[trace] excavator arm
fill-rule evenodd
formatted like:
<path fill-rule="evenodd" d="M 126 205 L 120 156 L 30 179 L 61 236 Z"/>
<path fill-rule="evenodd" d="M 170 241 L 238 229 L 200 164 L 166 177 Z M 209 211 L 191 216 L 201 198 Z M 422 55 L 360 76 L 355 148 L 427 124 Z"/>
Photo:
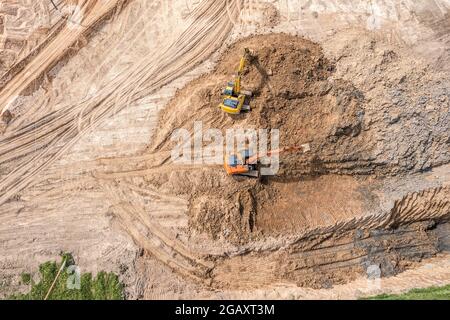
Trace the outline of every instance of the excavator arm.
<path fill-rule="evenodd" d="M 252 91 L 247 91 L 241 90 L 241 79 L 246 63 L 253 60 L 253 56 L 246 47 L 244 53 L 240 60 L 239 67 L 235 76 L 234 81 L 228 83 L 226 87 L 223 91 L 223 95 L 224 95 L 222 103 L 219 106 L 222 110 L 230 114 L 238 114 L 242 111 L 250 111 L 250 105 L 246 104 L 247 98 L 252 96 Z"/>
<path fill-rule="evenodd" d="M 225 158 L 224 167 L 228 175 L 239 175 L 256 177 L 260 176 L 259 167 L 261 163 L 261 159 L 265 157 L 270 157 L 276 154 L 286 153 L 303 152 L 307 152 L 311 150 L 309 144 L 304 144 L 298 147 L 286 147 L 278 149 L 272 150 L 266 153 L 261 153 L 252 156 L 248 156 L 249 150 L 245 148 L 244 153 L 233 154 Z"/>
<path fill-rule="evenodd" d="M 234 89 L 233 89 L 235 94 L 240 94 L 241 90 L 241 79 L 242 73 L 245 67 L 246 59 L 246 54 L 243 54 L 245 55 L 241 58 L 238 70 L 237 75 L 235 79 L 234 85 Z"/>
<path fill-rule="evenodd" d="M 251 61 L 253 56 L 248 48 L 244 48 L 244 55 L 241 57 L 239 66 L 236 78 L 235 77 L 234 88 L 234 93 L 236 94 L 240 94 L 241 92 L 241 79 L 246 63 L 246 62 Z"/>

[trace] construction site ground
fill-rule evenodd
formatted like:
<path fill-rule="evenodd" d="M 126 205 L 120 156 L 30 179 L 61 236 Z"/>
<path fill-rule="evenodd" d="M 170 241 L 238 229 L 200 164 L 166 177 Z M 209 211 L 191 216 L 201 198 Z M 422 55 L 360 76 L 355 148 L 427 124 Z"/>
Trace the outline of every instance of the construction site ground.
<path fill-rule="evenodd" d="M 39 263 L 56 258 L 61 251 L 71 252 L 83 272 L 114 271 L 124 283 L 127 299 L 312 299 L 350 299 L 383 293 L 401 293 L 413 288 L 450 284 L 450 4 L 449 0 L 403 1 L 197 0 L 73 0 L 47 1 L 3 0 L 0 7 L 0 297 L 28 289 L 20 281 L 21 272 L 36 273 Z M 260 180 L 229 177 L 220 165 L 197 164 L 181 165 L 171 161 L 173 131 L 182 127 L 192 134 L 196 122 L 224 133 L 229 128 L 280 129 L 280 146 L 310 144 L 311 152 L 282 156 L 278 175 Z M 250 112 L 235 116 L 226 115 L 218 107 L 224 85 L 232 78 L 245 47 L 250 49 L 255 59 L 244 68 L 243 87 L 253 92 Z M 381 280 L 370 272 L 377 269 Z"/>

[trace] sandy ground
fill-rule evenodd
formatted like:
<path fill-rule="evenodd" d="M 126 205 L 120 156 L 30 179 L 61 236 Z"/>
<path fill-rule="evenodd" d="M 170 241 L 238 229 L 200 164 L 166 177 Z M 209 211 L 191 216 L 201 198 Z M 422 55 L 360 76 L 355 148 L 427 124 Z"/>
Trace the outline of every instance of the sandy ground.
<path fill-rule="evenodd" d="M 0 139 L 0 253 L 1 286 L 5 294 L 18 287 L 19 272 L 35 270 L 40 262 L 55 258 L 61 250 L 73 252 L 81 269 L 86 271 L 111 270 L 119 273 L 126 285 L 128 298 L 354 298 L 367 293 L 400 292 L 410 288 L 449 283 L 448 256 L 427 248 L 419 252 L 433 258 L 412 264 L 401 274 L 381 280 L 382 285 L 361 289 L 367 282 L 363 272 L 352 270 L 352 278 L 339 281 L 330 289 L 306 289 L 298 279 L 278 277 L 271 269 L 253 268 L 255 262 L 278 268 L 277 260 L 264 252 L 292 246 L 301 234 L 349 221 L 358 227 L 357 218 L 373 217 L 373 226 L 402 214 L 409 219 L 439 219 L 449 215 L 448 193 L 449 177 L 448 119 L 449 13 L 449 1 L 398 2 L 394 1 L 360 1 L 350 4 L 345 1 L 267 1 L 230 2 L 228 8 L 220 1 L 147 1 L 133 0 L 116 9 L 117 1 L 110 1 L 98 10 L 95 2 L 84 1 L 94 28 L 84 36 L 84 30 L 63 29 L 52 35 L 59 14 L 49 5 L 33 10 L 30 2 L 4 2 L 0 8 L 0 29 L 4 45 L 0 49 L 2 73 L 27 56 L 40 43 L 46 44 L 25 64 L 29 68 L 34 64 L 43 69 L 19 69 L 5 78 L 0 92 L 3 110 L 9 109 L 12 117 Z M 347 80 L 364 93 L 367 124 L 376 138 L 366 165 L 356 165 L 363 177 L 339 174 L 345 167 L 329 167 L 330 174 L 294 186 L 275 181 L 275 188 L 281 196 L 274 207 L 262 208 L 258 226 L 263 234 L 244 244 L 228 241 L 226 237 L 212 238 L 193 227 L 189 212 L 190 195 L 173 192 L 176 185 L 170 182 L 192 179 L 191 169 L 169 175 L 168 184 L 153 186 L 154 171 L 161 175 L 165 168 L 150 169 L 167 155 L 147 152 L 159 133 L 158 116 L 179 90 L 201 75 L 212 70 L 227 47 L 236 40 L 252 35 L 280 32 L 301 36 L 319 43 L 327 59 L 335 61 L 336 71 L 330 78 Z M 64 44 L 51 60 L 46 53 L 52 45 L 47 36 Z M 201 173 L 195 179 L 208 183 L 227 183 L 225 175 L 214 180 Z M 289 208 L 315 203 L 314 207 L 300 216 Z M 245 288 L 235 289 L 227 283 L 240 274 Z M 20 33 L 22 47 L 8 47 L 15 31 Z M 246 279 L 248 273 L 258 273 L 262 279 Z M 46 26 L 36 39 L 31 30 Z M 115 9 L 99 23 L 95 22 L 111 8 Z M 251 251 L 258 255 L 249 259 L 242 253 Z M 228 261 L 225 256 L 236 256 L 238 263 Z M 39 63 L 40 55 L 49 62 L 46 66 Z M 36 16 L 25 18 L 26 12 L 35 12 Z M 324 212 L 323 218 L 317 219 L 317 211 Z M 15 25 L 13 17 L 25 23 Z M 213 269 L 213 279 L 205 277 Z"/>
<path fill-rule="evenodd" d="M 0 18 L 1 54 L 0 75 L 2 76 L 16 63 L 24 58 L 44 41 L 45 37 L 56 27 L 61 17 L 52 6 L 50 1 L 46 2 L 35 2 L 23 0 L 25 1 L 3 1 L 0 8 Z"/>

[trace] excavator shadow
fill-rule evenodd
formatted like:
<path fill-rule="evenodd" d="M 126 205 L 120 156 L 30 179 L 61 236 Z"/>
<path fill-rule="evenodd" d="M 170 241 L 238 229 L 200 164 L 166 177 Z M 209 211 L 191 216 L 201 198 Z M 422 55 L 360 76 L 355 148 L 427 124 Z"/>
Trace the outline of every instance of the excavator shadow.
<path fill-rule="evenodd" d="M 314 181 L 320 178 L 321 176 L 329 174 L 329 173 L 325 168 L 322 161 L 316 155 L 311 161 L 310 166 L 307 171 L 305 167 L 302 174 L 298 174 L 294 175 L 291 174 L 287 175 L 273 175 L 261 176 L 259 179 L 262 184 L 267 185 L 272 182 L 283 183 L 294 183 L 302 181 Z"/>
<path fill-rule="evenodd" d="M 259 60 L 258 56 L 252 56 L 252 59 L 250 60 L 250 64 L 255 66 L 255 67 L 260 74 L 261 75 L 261 79 L 258 84 L 252 91 L 254 95 L 255 96 L 259 95 L 264 87 L 267 85 L 267 86 L 272 93 L 272 88 L 270 85 L 270 80 L 268 72 L 266 70 L 261 64 Z"/>

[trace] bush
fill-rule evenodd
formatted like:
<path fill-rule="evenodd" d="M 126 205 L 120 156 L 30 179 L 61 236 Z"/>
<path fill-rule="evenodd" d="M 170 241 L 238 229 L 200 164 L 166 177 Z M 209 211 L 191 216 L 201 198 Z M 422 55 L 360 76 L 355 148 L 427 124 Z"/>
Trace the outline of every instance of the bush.
<path fill-rule="evenodd" d="M 439 287 L 432 287 L 421 289 L 414 289 L 406 293 L 397 295 L 384 294 L 366 298 L 363 299 L 372 300 L 450 300 L 450 285 Z"/>
<path fill-rule="evenodd" d="M 21 280 L 22 284 L 28 285 L 31 283 L 32 277 L 31 279 L 31 274 L 27 273 L 22 273 L 21 276 Z"/>
<path fill-rule="evenodd" d="M 54 261 L 47 261 L 39 266 L 40 280 L 38 283 L 33 283 L 31 275 L 25 273 L 21 275 L 22 283 L 31 285 L 30 291 L 25 294 L 16 294 L 9 297 L 9 299 L 26 300 L 43 300 L 48 292 L 63 263 L 65 263 L 56 282 L 49 295 L 47 300 L 120 300 L 124 299 L 124 287 L 116 274 L 100 271 L 94 279 L 91 273 L 85 273 L 80 275 L 79 288 L 70 289 L 68 285 L 74 278 L 74 272 L 71 273 L 69 267 L 76 264 L 71 254 L 67 253 L 61 253 L 61 264 Z"/>

